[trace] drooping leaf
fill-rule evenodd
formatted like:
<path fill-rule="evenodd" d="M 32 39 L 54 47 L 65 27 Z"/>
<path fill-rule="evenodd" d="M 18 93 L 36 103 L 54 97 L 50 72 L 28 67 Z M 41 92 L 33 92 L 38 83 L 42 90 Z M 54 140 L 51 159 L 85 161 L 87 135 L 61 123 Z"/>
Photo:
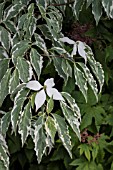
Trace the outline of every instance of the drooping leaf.
<path fill-rule="evenodd" d="M 84 97 L 87 103 L 87 89 L 88 91 L 87 84 L 87 80 L 84 74 L 76 65 L 75 63 L 74 66 L 74 71 L 75 81 L 77 82 L 75 82 L 77 86 L 78 86 Z"/>
<path fill-rule="evenodd" d="M 82 9 L 82 8 L 84 4 L 85 0 L 76 0 L 74 3 L 73 7 L 74 9 L 73 8 L 74 13 L 78 20 L 79 17 L 79 14 Z"/>
<path fill-rule="evenodd" d="M 37 92 L 35 99 L 36 111 L 43 105 L 46 99 L 46 95 L 44 89 L 40 90 L 42 91 Z"/>
<path fill-rule="evenodd" d="M 9 51 L 10 46 L 11 36 L 10 34 L 4 27 L 0 26 L 0 41 L 2 45 L 6 50 L 7 51 Z"/>
<path fill-rule="evenodd" d="M 53 115 L 53 116 L 55 120 L 56 125 L 58 132 L 60 140 L 61 138 L 62 143 L 68 152 L 70 156 L 71 157 L 72 157 L 71 148 L 72 150 L 71 141 L 71 136 L 70 138 L 68 127 L 64 119 L 65 118 L 63 118 L 60 116 L 56 114 Z"/>
<path fill-rule="evenodd" d="M 101 1 L 99 0 L 93 0 L 92 5 L 92 12 L 96 21 L 96 25 L 97 25 L 99 21 L 102 14 L 102 8 Z"/>
<path fill-rule="evenodd" d="M 24 110 L 21 115 L 20 117 L 20 121 L 18 127 L 19 125 L 19 131 L 18 131 L 21 136 L 22 146 L 23 146 L 30 132 L 31 122 L 31 103 L 29 102 L 24 109 Z"/>
<path fill-rule="evenodd" d="M 1 106 L 5 98 L 8 94 L 9 88 L 9 81 L 10 77 L 11 69 L 8 69 L 1 81 L 0 84 L 0 106 Z"/>
<path fill-rule="evenodd" d="M 36 122 L 35 124 L 34 137 L 33 142 L 34 140 L 35 148 L 34 147 L 36 154 L 38 163 L 40 163 L 43 155 L 45 153 L 46 147 L 46 137 L 44 131 L 44 116 L 40 116 Z"/>
<path fill-rule="evenodd" d="M 19 76 L 18 71 L 19 70 L 15 69 L 10 79 L 9 84 L 9 93 L 13 93 L 15 89 L 19 84 Z"/>
<path fill-rule="evenodd" d="M 4 60 L 0 60 L 0 82 L 1 80 L 5 74 L 8 68 L 9 64 L 9 59 L 2 59 Z"/>
<path fill-rule="evenodd" d="M 4 3 L 0 3 L 0 23 L 2 21 L 3 15 L 4 9 L 3 11 L 5 3 L 3 2 Z"/>
<path fill-rule="evenodd" d="M 0 60 L 6 58 L 8 58 L 8 55 L 6 51 L 3 47 L 0 46 Z"/>
<path fill-rule="evenodd" d="M 41 72 L 43 65 L 43 58 L 38 52 L 38 51 L 32 48 L 31 50 L 30 57 L 31 63 L 33 67 L 37 74 L 39 80 Z"/>
<path fill-rule="evenodd" d="M 112 4 L 112 0 L 106 1 L 108 0 L 102 0 L 102 4 L 106 13 L 107 13 L 107 16 L 113 18 L 112 11 L 112 7 L 111 9 Z"/>
<path fill-rule="evenodd" d="M 48 114 L 51 113 L 52 109 L 53 111 L 54 106 L 54 102 L 52 97 L 48 100 L 47 104 L 46 111 Z"/>
<path fill-rule="evenodd" d="M 54 119 L 52 117 L 48 116 L 46 121 L 45 124 L 45 129 L 47 133 L 51 138 L 52 143 L 54 144 L 54 141 L 55 139 L 54 140 L 56 132 L 56 127 Z"/>
<path fill-rule="evenodd" d="M 8 130 L 11 119 L 11 112 L 6 112 L 2 118 L 1 121 L 1 131 L 3 135 L 6 135 L 7 130 Z"/>
<path fill-rule="evenodd" d="M 26 82 L 30 80 L 32 77 L 33 73 L 32 68 L 30 64 L 30 62 L 23 58 L 19 57 L 18 56 L 17 63 L 17 68 L 19 75 L 19 77 L 22 82 Z"/>

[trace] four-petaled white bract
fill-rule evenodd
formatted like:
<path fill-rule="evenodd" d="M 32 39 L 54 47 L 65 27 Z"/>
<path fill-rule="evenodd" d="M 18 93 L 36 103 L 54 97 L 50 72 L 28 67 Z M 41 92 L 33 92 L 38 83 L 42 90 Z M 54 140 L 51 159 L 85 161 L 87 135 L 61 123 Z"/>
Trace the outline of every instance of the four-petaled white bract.
<path fill-rule="evenodd" d="M 51 79 L 47 79 L 44 83 L 44 86 L 41 85 L 38 81 L 34 80 L 28 82 L 26 86 L 28 88 L 35 91 L 38 91 L 35 98 L 36 111 L 43 105 L 46 99 L 46 92 L 49 97 L 53 97 L 53 100 L 64 100 L 60 92 L 57 92 L 59 91 L 55 88 L 52 87 L 55 85 L 53 78 L 49 78 Z"/>

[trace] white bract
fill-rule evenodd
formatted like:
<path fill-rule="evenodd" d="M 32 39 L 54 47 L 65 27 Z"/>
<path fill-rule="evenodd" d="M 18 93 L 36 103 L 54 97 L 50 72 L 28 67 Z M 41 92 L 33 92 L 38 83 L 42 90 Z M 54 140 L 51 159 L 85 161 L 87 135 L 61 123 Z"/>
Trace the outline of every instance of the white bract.
<path fill-rule="evenodd" d="M 55 100 L 64 100 L 60 92 L 57 92 L 59 91 L 55 88 L 52 87 L 55 85 L 53 78 L 49 78 L 51 79 L 47 79 L 44 83 L 44 86 L 41 85 L 38 81 L 34 80 L 28 82 L 26 86 L 28 88 L 35 91 L 38 91 L 35 98 L 36 111 L 43 105 L 46 99 L 46 94 L 50 97 L 52 97 L 54 101 Z"/>
<path fill-rule="evenodd" d="M 77 41 L 76 42 L 72 40 L 67 37 L 63 37 L 63 38 L 58 39 L 63 42 L 65 42 L 69 44 L 73 45 L 73 49 L 71 55 L 72 58 L 74 54 L 75 56 L 77 52 L 77 49 L 79 54 L 79 55 L 84 58 L 85 62 L 86 65 L 87 61 L 87 54 L 86 50 L 87 46 L 85 42 Z"/>

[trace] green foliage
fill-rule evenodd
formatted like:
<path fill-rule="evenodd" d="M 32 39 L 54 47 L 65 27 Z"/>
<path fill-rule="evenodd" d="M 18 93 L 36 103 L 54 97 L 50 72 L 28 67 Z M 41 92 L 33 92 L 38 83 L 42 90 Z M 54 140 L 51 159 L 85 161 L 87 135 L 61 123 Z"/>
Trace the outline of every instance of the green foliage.
<path fill-rule="evenodd" d="M 34 1 L 26 0 L 10 0 L 3 2 L 0 1 L 0 169 L 7 170 L 21 169 L 52 170 L 50 169 L 62 170 L 66 169 L 69 170 L 80 169 L 89 170 L 104 170 L 113 168 L 113 144 L 112 140 L 113 134 L 113 125 L 112 121 L 113 103 L 112 95 L 113 85 L 113 71 L 112 62 L 113 58 L 112 54 L 113 50 L 112 46 L 113 42 L 112 38 L 113 34 L 112 30 L 113 28 L 112 18 L 113 18 L 112 0 L 108 1 L 104 0 L 76 0 L 72 1 L 64 0 L 38 0 Z"/>

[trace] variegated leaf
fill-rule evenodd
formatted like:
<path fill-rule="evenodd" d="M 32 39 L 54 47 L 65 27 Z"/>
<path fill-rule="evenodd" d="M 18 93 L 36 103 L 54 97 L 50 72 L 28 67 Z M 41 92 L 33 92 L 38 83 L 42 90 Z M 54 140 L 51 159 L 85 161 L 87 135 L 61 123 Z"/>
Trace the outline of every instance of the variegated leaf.
<path fill-rule="evenodd" d="M 47 8 L 47 0 L 36 0 L 37 5 L 39 5 L 39 4 L 45 8 Z"/>
<path fill-rule="evenodd" d="M 72 158 L 72 154 L 71 151 L 72 147 L 71 142 L 71 136 L 70 138 L 68 127 L 64 119 L 65 118 L 63 118 L 60 116 L 56 114 L 53 115 L 53 116 L 55 120 L 55 122 L 58 132 L 59 138 L 61 139 L 62 143 L 63 144 L 65 148 L 68 152 L 71 158 Z"/>
<path fill-rule="evenodd" d="M 24 109 L 24 110 L 21 115 L 20 117 L 20 121 L 18 127 L 19 125 L 19 131 L 18 131 L 21 136 L 22 146 L 23 146 L 30 132 L 31 122 L 31 115 L 32 117 L 31 112 L 31 103 L 29 102 Z"/>
<path fill-rule="evenodd" d="M 44 131 L 44 116 L 40 116 L 36 122 L 35 124 L 34 137 L 33 142 L 34 140 L 35 148 L 34 147 L 36 154 L 38 163 L 40 163 L 43 155 L 45 153 L 46 147 L 46 137 Z"/>
<path fill-rule="evenodd" d="M 74 13 L 78 20 L 79 17 L 79 14 L 82 9 L 82 8 L 84 4 L 85 0 L 75 0 L 73 7 L 74 9 L 73 8 Z"/>
<path fill-rule="evenodd" d="M 4 27 L 0 26 L 0 41 L 2 45 L 6 50 L 7 51 L 9 51 L 10 46 L 11 36 L 10 34 Z"/>
<path fill-rule="evenodd" d="M 112 9 L 113 11 L 112 7 L 112 3 L 113 1 L 111 0 L 107 1 L 109 0 L 102 0 L 102 4 L 106 13 L 107 13 L 107 16 L 113 18 L 113 15 L 111 15 L 112 13 Z"/>
<path fill-rule="evenodd" d="M 52 40 L 53 38 L 51 34 L 47 25 L 45 24 L 41 25 L 38 25 L 38 27 L 42 33 L 45 37 L 47 39 Z"/>
<path fill-rule="evenodd" d="M 102 9 L 101 0 L 93 0 L 92 5 L 92 12 L 96 21 L 96 25 L 97 25 L 99 21 L 102 14 Z"/>
<path fill-rule="evenodd" d="M 56 126 L 55 121 L 52 117 L 48 116 L 46 121 L 45 124 L 45 128 L 46 132 L 50 137 L 53 144 L 54 144 L 54 140 L 56 132 Z"/>
<path fill-rule="evenodd" d="M 14 22 L 9 20 L 8 21 L 4 21 L 4 23 L 7 29 L 11 32 L 16 33 L 17 31 L 17 29 Z"/>
<path fill-rule="evenodd" d="M 74 69 L 75 83 L 79 88 L 83 95 L 87 103 L 87 89 L 88 91 L 87 83 L 87 79 L 85 75 L 84 76 L 84 72 L 83 72 L 78 68 L 76 64 L 74 64 Z"/>
<path fill-rule="evenodd" d="M 15 88 L 19 85 L 19 76 L 18 71 L 19 70 L 15 69 L 10 79 L 9 84 L 9 92 L 10 94 L 14 92 Z"/>
<path fill-rule="evenodd" d="M 86 8 L 88 8 L 91 4 L 93 0 L 87 0 Z"/>
<path fill-rule="evenodd" d="M 3 47 L 0 47 L 0 60 L 6 58 L 8 58 L 8 55 L 6 51 Z"/>
<path fill-rule="evenodd" d="M 32 77 L 33 73 L 32 68 L 30 64 L 30 62 L 23 58 L 19 57 L 18 57 L 17 61 L 17 65 L 16 65 L 19 75 L 19 77 L 22 82 L 26 82 L 30 80 Z"/>
<path fill-rule="evenodd" d="M 0 23 L 1 23 L 3 18 L 3 14 L 4 10 L 3 11 L 5 3 L 3 2 L 1 3 L 0 4 Z"/>
<path fill-rule="evenodd" d="M 0 60 L 0 82 L 1 80 L 5 74 L 7 70 L 9 65 L 9 61 L 11 60 L 8 59 L 4 59 Z"/>
<path fill-rule="evenodd" d="M 11 121 L 11 112 L 6 112 L 2 118 L 1 121 L 1 131 L 3 135 L 6 135 L 6 133 L 8 129 L 9 125 Z"/>
<path fill-rule="evenodd" d="M 30 60 L 33 67 L 37 74 L 39 80 L 41 72 L 43 65 L 43 58 L 38 52 L 38 51 L 32 48 L 30 54 Z"/>
<path fill-rule="evenodd" d="M 22 114 L 22 110 L 23 104 L 26 99 L 27 95 L 29 91 L 28 89 L 24 88 L 22 88 L 17 94 L 14 101 L 14 105 L 12 110 L 11 113 L 11 119 L 12 129 L 16 134 L 16 131 L 19 119 L 20 119 L 20 115 Z"/>
<path fill-rule="evenodd" d="M 24 5 L 22 4 L 17 3 L 17 4 L 12 5 L 8 10 L 5 17 L 5 20 L 9 20 L 14 17 L 18 15 L 18 14 L 24 7 Z"/>
<path fill-rule="evenodd" d="M 9 88 L 9 81 L 10 77 L 11 69 L 8 69 L 1 81 L 0 84 L 0 106 L 1 106 L 5 98 L 8 94 Z"/>

